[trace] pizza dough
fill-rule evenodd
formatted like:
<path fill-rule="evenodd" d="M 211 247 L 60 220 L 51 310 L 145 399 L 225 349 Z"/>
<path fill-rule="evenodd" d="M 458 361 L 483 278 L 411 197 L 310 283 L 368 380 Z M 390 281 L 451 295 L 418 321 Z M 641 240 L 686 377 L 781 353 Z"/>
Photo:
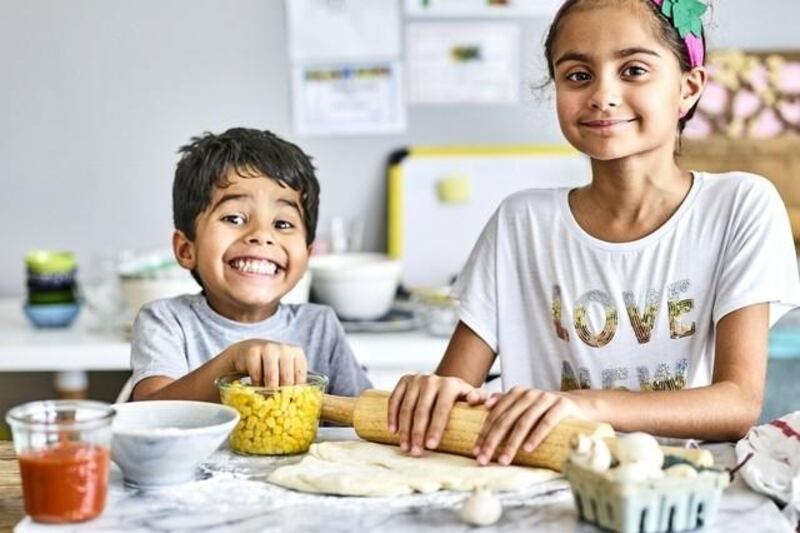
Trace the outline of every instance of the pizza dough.
<path fill-rule="evenodd" d="M 394 496 L 410 494 L 415 492 L 428 493 L 443 490 L 469 491 L 479 487 L 484 487 L 499 491 L 519 490 L 561 476 L 552 470 L 512 466 L 479 466 L 474 459 L 429 451 L 422 459 L 404 455 L 397 447 L 358 441 L 339 441 L 314 444 L 307 455 L 299 463 L 279 468 L 272 473 L 268 479 L 273 484 L 304 492 L 354 496 Z"/>

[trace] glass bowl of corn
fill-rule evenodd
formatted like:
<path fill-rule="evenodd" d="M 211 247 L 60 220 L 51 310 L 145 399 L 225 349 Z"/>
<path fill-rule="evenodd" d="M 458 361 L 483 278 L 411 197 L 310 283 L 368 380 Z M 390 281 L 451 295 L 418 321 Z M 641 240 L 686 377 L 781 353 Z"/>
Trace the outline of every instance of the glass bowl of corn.
<path fill-rule="evenodd" d="M 315 439 L 322 405 L 323 394 L 329 378 L 321 374 L 309 372 L 305 383 L 271 388 L 253 385 L 249 377 L 238 374 L 224 376 L 217 379 L 216 383 L 222 403 L 237 410 L 241 418 L 229 439 L 232 450 L 237 453 L 252 455 L 287 455 L 305 453 Z"/>

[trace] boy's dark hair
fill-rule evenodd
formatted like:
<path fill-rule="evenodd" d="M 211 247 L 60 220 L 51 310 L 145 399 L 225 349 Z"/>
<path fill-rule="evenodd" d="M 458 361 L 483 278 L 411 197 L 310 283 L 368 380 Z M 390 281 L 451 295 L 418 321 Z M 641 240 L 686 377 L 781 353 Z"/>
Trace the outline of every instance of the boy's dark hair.
<path fill-rule="evenodd" d="M 201 136 L 192 138 L 191 142 L 177 150 L 181 157 L 177 165 L 173 185 L 173 218 L 175 228 L 183 232 L 190 241 L 195 239 L 195 223 L 198 216 L 209 207 L 214 187 L 225 187 L 229 185 L 226 176 L 231 169 L 246 178 L 252 178 L 257 173 L 299 192 L 306 233 L 306 243 L 310 245 L 314 241 L 318 217 L 319 197 L 319 186 L 310 157 L 297 146 L 282 139 L 269 131 L 245 128 L 232 128 L 221 134 L 206 133 Z"/>
<path fill-rule="evenodd" d="M 642 0 L 643 8 L 652 15 L 651 19 L 653 31 L 674 54 L 678 60 L 682 72 L 688 72 L 692 70 L 691 64 L 686 46 L 678 31 L 667 18 L 662 15 L 652 0 Z M 588 4 L 594 7 L 601 7 L 615 3 L 613 1 L 599 2 L 595 0 L 566 0 L 561 6 L 554 18 L 548 31 L 545 41 L 545 57 L 547 62 L 549 79 L 554 80 L 553 45 L 559 31 L 562 20 L 572 9 Z M 679 119 L 678 132 L 682 133 L 687 123 L 694 116 L 699 100 L 684 116 Z M 703 31 L 703 47 L 706 48 L 705 33 Z"/>

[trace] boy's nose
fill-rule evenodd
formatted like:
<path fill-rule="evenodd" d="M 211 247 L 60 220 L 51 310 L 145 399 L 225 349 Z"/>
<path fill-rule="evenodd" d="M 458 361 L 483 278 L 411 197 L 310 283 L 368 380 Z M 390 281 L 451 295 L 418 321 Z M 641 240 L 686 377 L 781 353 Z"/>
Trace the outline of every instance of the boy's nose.
<path fill-rule="evenodd" d="M 257 232 L 248 236 L 246 240 L 249 244 L 262 245 L 274 245 L 275 243 L 273 237 L 267 233 Z"/>

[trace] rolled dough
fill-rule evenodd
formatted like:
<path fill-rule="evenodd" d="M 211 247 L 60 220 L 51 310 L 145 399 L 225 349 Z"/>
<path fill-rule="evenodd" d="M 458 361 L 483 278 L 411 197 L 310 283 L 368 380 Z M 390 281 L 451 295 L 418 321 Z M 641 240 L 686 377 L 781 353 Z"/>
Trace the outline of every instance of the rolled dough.
<path fill-rule="evenodd" d="M 478 487 L 487 487 L 497 491 L 509 491 L 525 489 L 533 485 L 559 477 L 557 472 L 545 469 L 498 465 L 480 466 L 472 459 L 443 453 L 427 452 L 424 457 L 416 458 L 405 455 L 397 447 L 360 441 L 339 441 L 313 444 L 307 455 L 299 463 L 279 468 L 272 473 L 268 479 L 272 483 L 283 487 L 305 492 L 354 496 L 397 496 L 416 492 L 427 493 L 442 490 L 468 491 Z"/>

